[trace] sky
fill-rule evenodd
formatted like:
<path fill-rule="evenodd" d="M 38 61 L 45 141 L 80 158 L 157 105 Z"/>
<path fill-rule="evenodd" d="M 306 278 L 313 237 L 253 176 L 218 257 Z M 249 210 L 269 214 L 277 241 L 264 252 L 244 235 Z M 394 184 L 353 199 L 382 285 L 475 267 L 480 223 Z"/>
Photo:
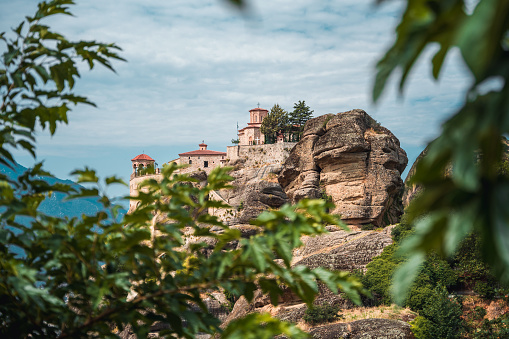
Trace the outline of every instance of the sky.
<path fill-rule="evenodd" d="M 418 61 L 408 80 L 403 96 L 399 95 L 395 81 L 389 82 L 383 97 L 376 105 L 372 103 L 371 94 L 376 64 L 395 38 L 395 29 L 403 9 L 403 1 L 392 1 L 376 7 L 373 0 L 251 0 L 249 12 L 242 14 L 222 0 L 126 0 L 119 1 L 97 0 L 77 0 L 77 5 L 72 7 L 73 17 L 55 17 L 45 22 L 71 40 L 81 39 L 115 43 L 122 48 L 120 54 L 127 62 L 113 62 L 116 73 L 97 66 L 90 73 L 84 65 L 75 89 L 76 93 L 88 97 L 98 107 L 78 106 L 69 114 L 69 124 L 60 126 L 52 138 L 46 130 L 38 133 L 37 161 L 44 161 L 46 168 L 60 178 L 70 179 L 73 169 L 88 166 L 97 170 L 100 176 L 118 175 L 128 181 L 132 169 L 130 160 L 140 153 L 147 153 L 160 165 L 178 157 L 178 153 L 196 150 L 200 142 L 205 141 L 211 150 L 224 151 L 236 137 L 237 122 L 241 129 L 249 121 L 249 110 L 258 106 L 268 109 L 277 103 L 290 112 L 298 100 L 305 100 L 316 116 L 361 108 L 396 135 L 409 156 L 408 169 L 426 144 L 440 133 L 440 124 L 459 107 L 470 79 L 458 54 L 453 51 L 446 61 L 438 83 L 431 78 L 430 56 L 434 50 L 433 45 Z M 7 31 L 36 9 L 37 0 L 0 0 L 0 32 Z M 34 161 L 28 154 L 16 153 L 17 162 L 29 167 Z M 128 195 L 128 187 L 115 187 L 108 192 L 113 195 Z M 4 53 L 4 46 L 0 44 L 0 53 Z"/>

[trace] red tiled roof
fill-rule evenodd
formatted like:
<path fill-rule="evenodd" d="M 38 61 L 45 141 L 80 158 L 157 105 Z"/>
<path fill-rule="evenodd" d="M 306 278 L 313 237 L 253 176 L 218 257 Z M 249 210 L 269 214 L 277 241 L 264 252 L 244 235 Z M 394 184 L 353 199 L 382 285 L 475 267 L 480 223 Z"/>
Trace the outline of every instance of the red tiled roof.
<path fill-rule="evenodd" d="M 264 111 L 269 111 L 267 109 L 259 108 L 253 108 L 255 109 L 251 109 L 250 112 L 253 111 L 261 110 Z"/>
<path fill-rule="evenodd" d="M 206 146 L 208 145 L 204 143 L 200 143 L 199 146 Z"/>
<path fill-rule="evenodd" d="M 149 156 L 145 154 L 141 154 L 137 156 L 134 158 L 130 160 L 132 161 L 141 160 L 156 161 L 153 159 Z"/>
<path fill-rule="evenodd" d="M 179 156 L 191 156 L 198 155 L 196 156 L 203 155 L 219 155 L 226 156 L 226 154 L 227 153 L 223 152 L 208 150 L 194 150 L 196 151 L 192 151 L 179 154 Z"/>

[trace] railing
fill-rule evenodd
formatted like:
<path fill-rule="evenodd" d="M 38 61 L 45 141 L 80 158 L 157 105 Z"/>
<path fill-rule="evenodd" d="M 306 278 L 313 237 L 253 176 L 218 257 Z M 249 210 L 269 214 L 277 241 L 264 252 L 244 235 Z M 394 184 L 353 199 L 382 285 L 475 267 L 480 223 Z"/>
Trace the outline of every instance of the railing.
<path fill-rule="evenodd" d="M 141 174 L 137 172 L 137 171 L 131 174 L 130 179 L 131 180 L 137 177 L 140 177 L 152 175 L 159 174 L 161 173 L 161 169 L 159 168 L 155 168 L 153 173 L 141 173 Z"/>

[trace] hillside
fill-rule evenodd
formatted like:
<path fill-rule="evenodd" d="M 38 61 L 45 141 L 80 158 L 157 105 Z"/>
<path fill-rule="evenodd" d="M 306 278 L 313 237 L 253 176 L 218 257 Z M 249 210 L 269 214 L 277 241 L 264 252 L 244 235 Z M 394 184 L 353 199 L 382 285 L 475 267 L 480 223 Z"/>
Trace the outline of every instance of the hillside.
<path fill-rule="evenodd" d="M 61 217 L 80 217 L 83 215 L 93 215 L 102 209 L 102 204 L 97 201 L 97 198 L 91 197 L 85 197 L 77 199 L 67 200 L 65 194 L 56 192 L 42 202 L 39 208 L 40 211 L 50 216 Z M 2 164 L 0 166 L 0 172 L 6 175 L 10 180 L 15 180 L 28 169 L 16 163 L 12 167 L 12 168 Z M 84 187 L 70 180 L 66 180 L 50 177 L 43 177 L 42 179 L 51 184 L 60 183 L 69 185 L 78 190 Z M 121 216 L 125 214 L 125 210 L 121 210 Z"/>

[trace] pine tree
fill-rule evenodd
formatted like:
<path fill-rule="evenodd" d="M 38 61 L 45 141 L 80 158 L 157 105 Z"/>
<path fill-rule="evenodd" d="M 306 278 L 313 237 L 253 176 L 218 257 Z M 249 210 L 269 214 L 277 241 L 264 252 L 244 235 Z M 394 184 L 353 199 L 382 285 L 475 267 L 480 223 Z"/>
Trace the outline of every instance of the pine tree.
<path fill-rule="evenodd" d="M 292 135 L 294 140 L 297 141 L 301 138 L 305 123 L 312 118 L 313 110 L 310 110 L 310 107 L 305 104 L 305 101 L 300 101 L 294 104 L 294 110 L 290 113 L 289 118 L 290 132 Z"/>

